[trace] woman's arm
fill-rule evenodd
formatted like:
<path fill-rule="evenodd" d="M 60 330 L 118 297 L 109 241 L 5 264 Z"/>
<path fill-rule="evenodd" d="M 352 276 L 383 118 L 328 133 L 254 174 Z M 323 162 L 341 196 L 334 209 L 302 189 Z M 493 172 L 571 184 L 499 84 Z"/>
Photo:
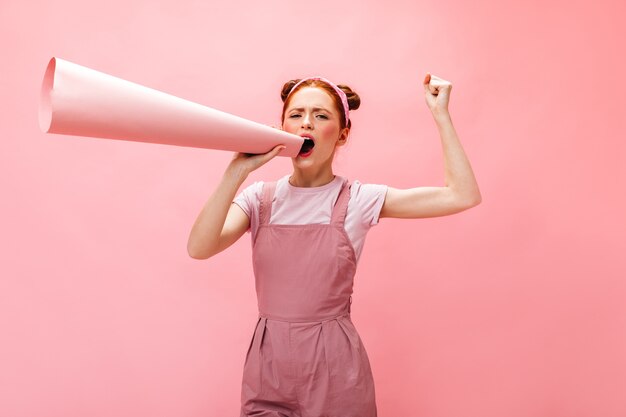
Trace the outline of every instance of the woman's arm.
<path fill-rule="evenodd" d="M 249 227 L 249 219 L 245 212 L 233 201 L 239 188 L 250 172 L 266 163 L 284 149 L 284 145 L 278 145 L 266 154 L 250 156 L 240 153 L 236 153 L 226 170 L 218 187 L 211 195 L 198 216 L 193 226 L 188 240 L 187 249 L 189 256 L 195 259 L 206 259 L 222 251 L 230 246 L 242 236 Z"/>
<path fill-rule="evenodd" d="M 398 189 L 389 187 L 379 217 L 410 218 L 435 217 L 453 214 L 475 206 L 481 202 L 482 198 L 470 164 L 465 154 L 453 125 L 448 109 L 449 94 L 452 87 L 451 83 L 434 76 L 427 74 L 424 83 L 427 104 L 431 110 L 441 138 L 443 148 L 445 169 L 445 187 L 418 187 L 407 189 Z"/>

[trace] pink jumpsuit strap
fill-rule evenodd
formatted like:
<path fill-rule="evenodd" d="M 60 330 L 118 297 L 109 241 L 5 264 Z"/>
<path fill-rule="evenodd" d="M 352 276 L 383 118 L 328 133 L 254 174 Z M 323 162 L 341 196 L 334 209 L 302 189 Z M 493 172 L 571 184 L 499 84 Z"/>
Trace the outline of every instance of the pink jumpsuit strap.
<path fill-rule="evenodd" d="M 276 181 L 271 182 L 264 182 L 263 187 L 262 196 L 259 209 L 259 225 L 263 225 L 268 224 L 271 218 L 272 202 L 276 185 Z"/>
<path fill-rule="evenodd" d="M 350 196 L 350 188 L 351 184 L 346 180 L 345 180 L 334 207 L 333 208 L 331 216 L 331 225 L 338 225 L 344 228 L 344 222 L 347 211 L 348 204 Z M 348 309 L 348 313 L 352 312 L 351 311 L 352 295 L 350 295 L 349 300 Z"/>
<path fill-rule="evenodd" d="M 343 184 L 340 192 L 334 207 L 333 208 L 331 218 L 331 224 L 343 226 L 345 218 L 347 211 L 348 204 L 350 197 L 350 184 L 346 179 Z"/>

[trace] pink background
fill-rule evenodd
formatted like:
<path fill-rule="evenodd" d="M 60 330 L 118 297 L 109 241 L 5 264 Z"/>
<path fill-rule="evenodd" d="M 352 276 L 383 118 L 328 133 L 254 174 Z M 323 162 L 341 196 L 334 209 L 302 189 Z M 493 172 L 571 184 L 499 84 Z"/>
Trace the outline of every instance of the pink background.
<path fill-rule="evenodd" d="M 449 110 L 480 185 L 483 204 L 454 216 L 413 220 L 385 219 L 369 233 L 355 285 L 353 319 L 368 350 L 375 378 L 379 416 L 445 417 L 614 417 L 626 415 L 626 295 L 624 245 L 626 222 L 624 108 L 624 8 L 619 1 L 485 2 L 443 1 L 333 2 L 69 1 L 32 2 L 12 0 L 0 2 L 0 107 L 1 264 L 0 297 L 0 415 L 13 417 L 134 416 L 238 416 L 242 364 L 257 316 L 248 234 L 219 256 L 202 262 L 188 257 L 185 245 L 193 222 L 232 157 L 230 152 L 40 133 L 37 121 L 38 92 L 47 61 L 55 56 L 262 123 L 279 124 L 281 84 L 292 78 L 318 74 L 353 87 L 362 97 L 362 108 L 353 113 L 352 143 L 341 151 L 334 169 L 349 178 L 401 188 L 444 184 L 442 148 L 420 84 L 428 71 L 453 83 Z M 244 186 L 258 179 L 274 179 L 291 171 L 289 158 L 277 158 L 250 176 Z"/>

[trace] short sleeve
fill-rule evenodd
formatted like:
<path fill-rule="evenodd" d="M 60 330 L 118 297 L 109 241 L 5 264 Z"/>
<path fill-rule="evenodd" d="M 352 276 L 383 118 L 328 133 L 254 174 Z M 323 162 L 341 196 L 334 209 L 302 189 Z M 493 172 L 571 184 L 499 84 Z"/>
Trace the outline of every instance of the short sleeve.
<path fill-rule="evenodd" d="M 249 233 L 258 227 L 258 215 L 259 211 L 260 197 L 263 185 L 263 182 L 259 181 L 251 184 L 240 192 L 233 201 L 233 203 L 238 205 L 246 214 L 250 219 L 250 226 L 247 231 Z"/>
<path fill-rule="evenodd" d="M 351 199 L 353 199 L 357 208 L 361 215 L 362 224 L 368 227 L 378 224 L 380 212 L 385 200 L 388 187 L 387 185 L 379 184 L 363 184 L 356 180 L 352 183 Z"/>

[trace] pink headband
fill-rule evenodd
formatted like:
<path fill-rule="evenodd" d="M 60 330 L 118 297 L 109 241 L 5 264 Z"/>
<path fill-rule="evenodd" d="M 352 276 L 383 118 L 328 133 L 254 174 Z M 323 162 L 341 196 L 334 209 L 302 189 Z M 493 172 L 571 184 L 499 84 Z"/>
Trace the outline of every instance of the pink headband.
<path fill-rule="evenodd" d="M 316 77 L 311 77 L 305 78 L 296 83 L 288 95 L 289 96 L 291 92 L 295 91 L 296 87 L 303 82 L 309 80 L 319 80 L 324 82 L 331 86 L 337 93 L 341 99 L 344 111 L 346 123 L 346 126 L 349 120 L 349 107 L 347 97 L 345 93 L 333 83 L 327 79 L 319 76 L 314 76 Z"/>

